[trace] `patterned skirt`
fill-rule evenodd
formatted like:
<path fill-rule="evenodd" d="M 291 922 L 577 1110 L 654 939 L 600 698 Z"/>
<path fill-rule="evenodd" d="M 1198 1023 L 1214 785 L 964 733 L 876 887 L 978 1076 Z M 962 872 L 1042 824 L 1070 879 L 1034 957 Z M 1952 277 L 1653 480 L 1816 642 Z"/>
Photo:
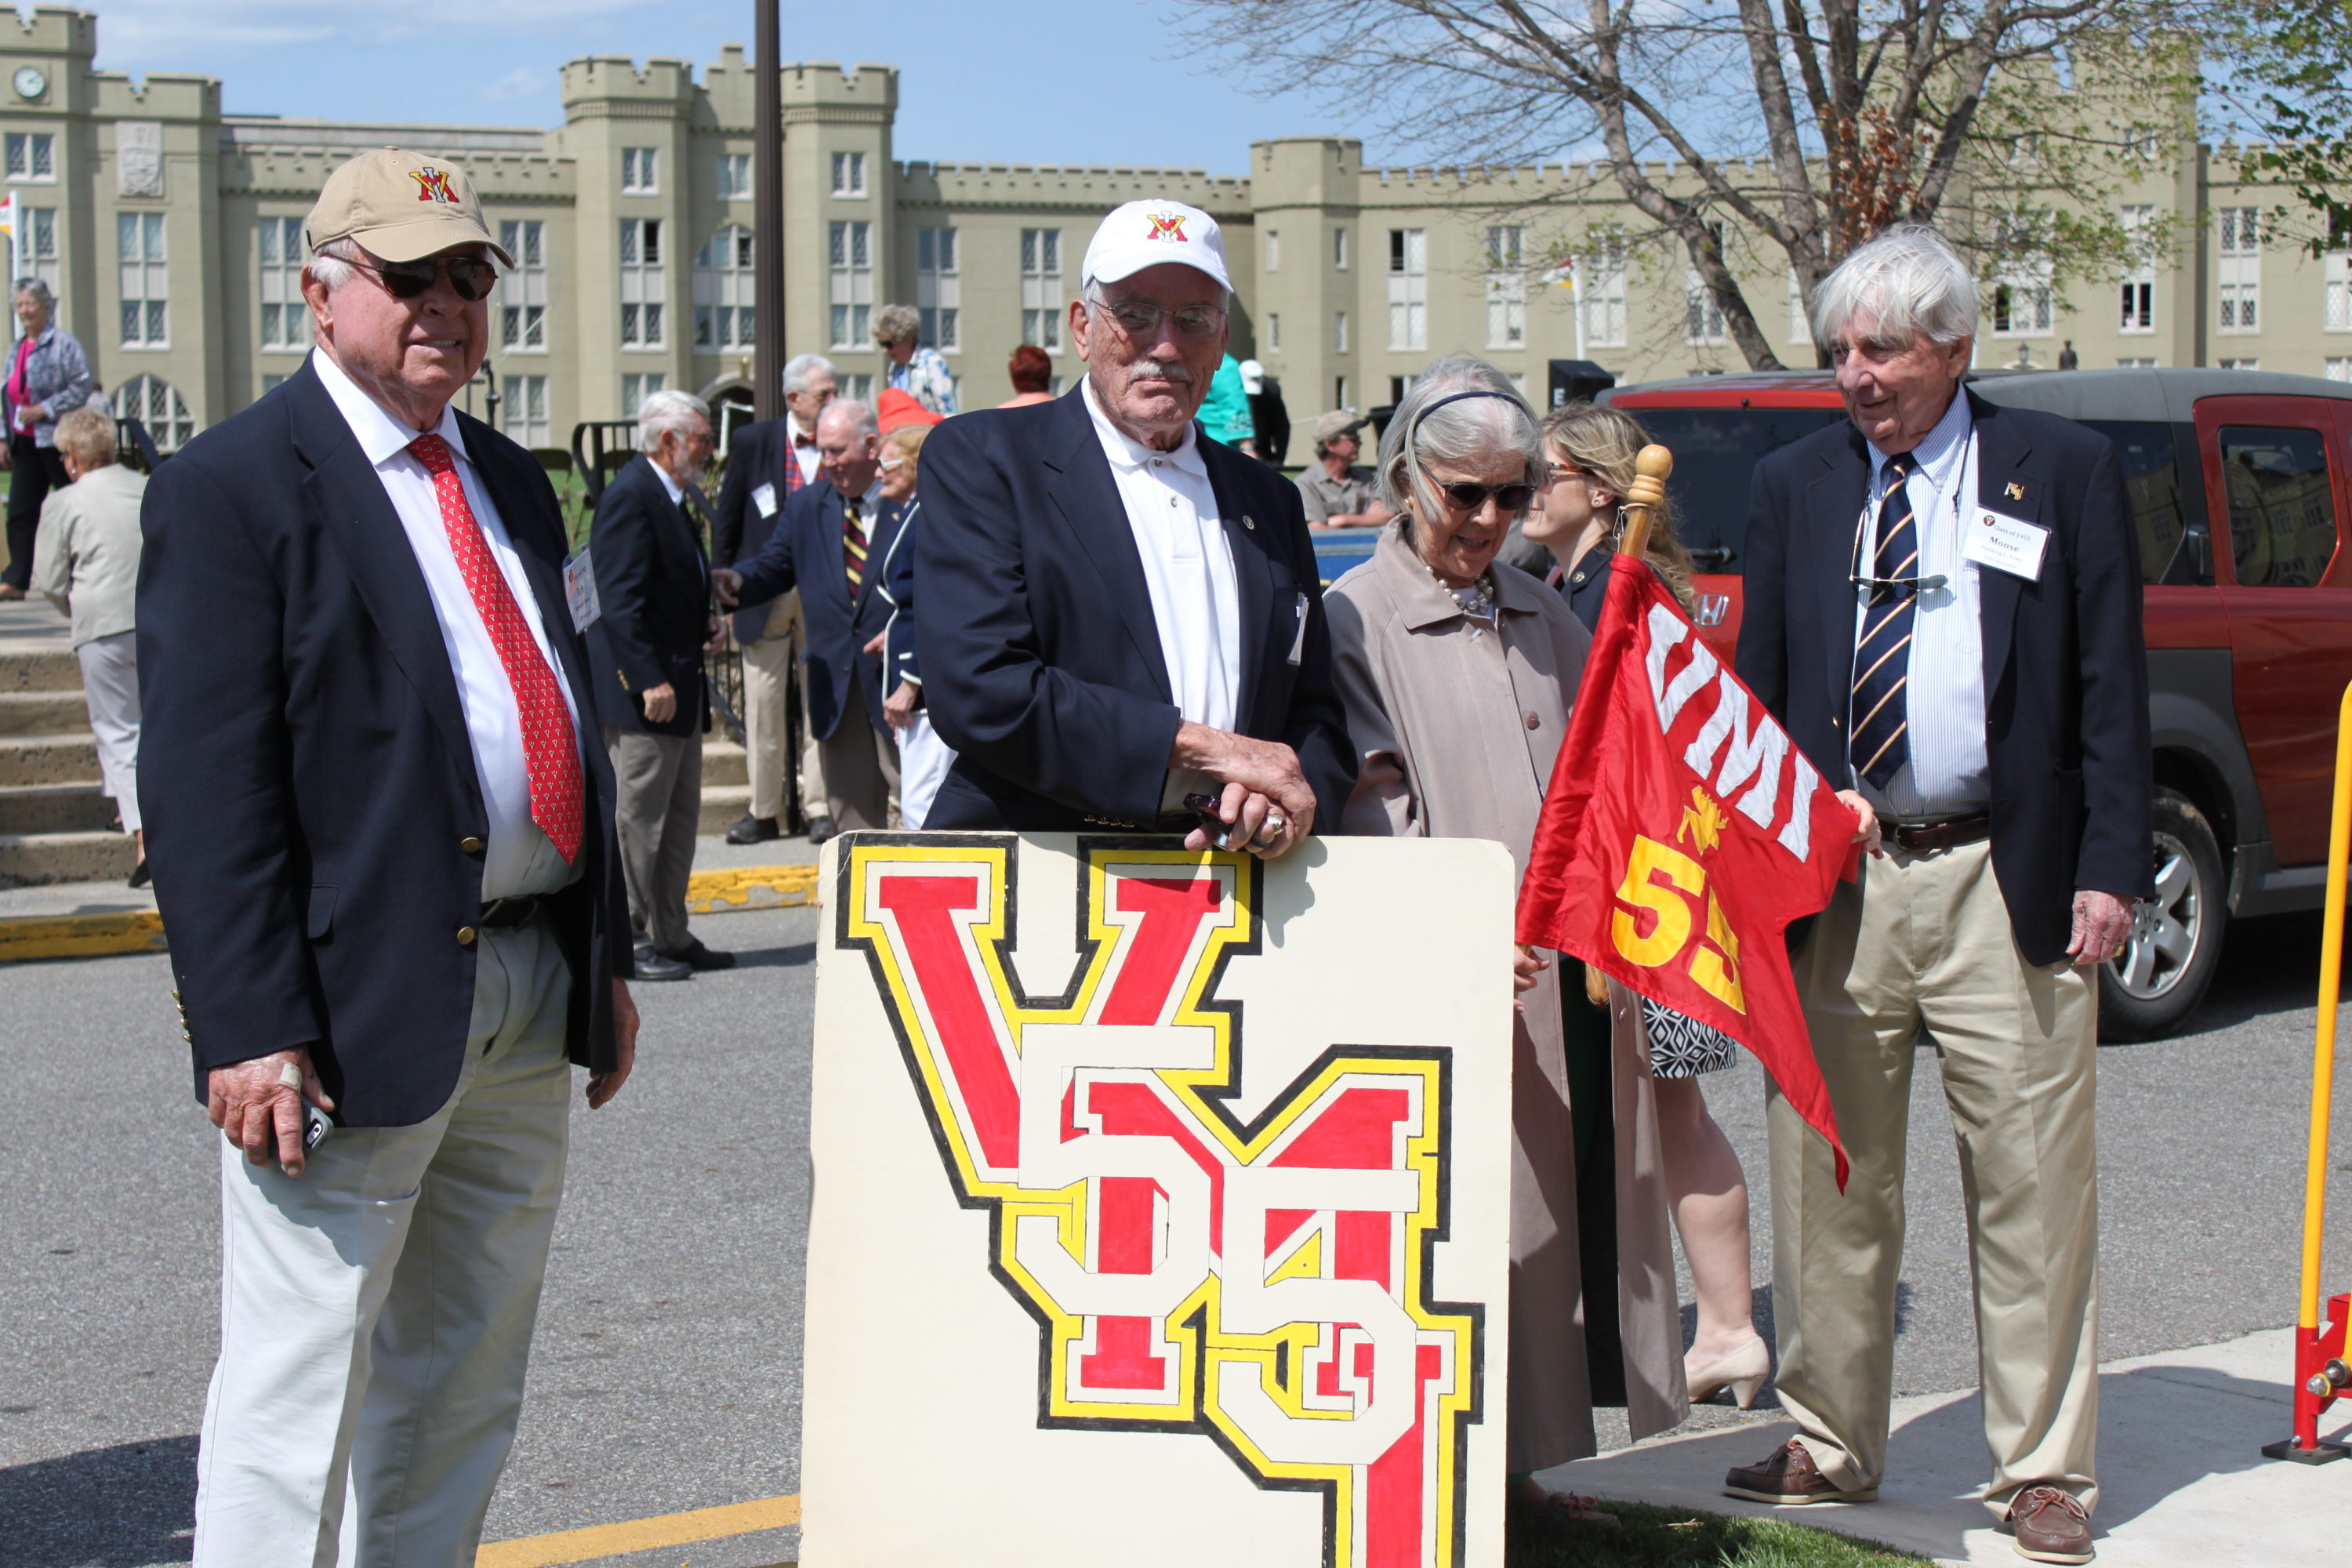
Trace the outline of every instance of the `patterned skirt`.
<path fill-rule="evenodd" d="M 1729 1036 L 1644 997 L 1641 999 L 1643 1017 L 1650 1043 L 1652 1073 L 1657 1079 L 1690 1079 L 1733 1066 L 1738 1047 Z"/>

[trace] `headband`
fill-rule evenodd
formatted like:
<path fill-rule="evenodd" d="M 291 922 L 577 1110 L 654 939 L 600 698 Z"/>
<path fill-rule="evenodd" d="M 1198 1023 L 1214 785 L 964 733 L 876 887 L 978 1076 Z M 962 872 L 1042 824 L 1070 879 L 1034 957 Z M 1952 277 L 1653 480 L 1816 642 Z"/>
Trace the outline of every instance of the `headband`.
<path fill-rule="evenodd" d="M 1453 403 L 1474 398 L 1496 398 L 1513 402 L 1528 412 L 1525 402 L 1514 393 L 1483 389 L 1475 389 L 1453 394 L 1435 400 L 1418 413 L 1407 433 L 1406 448 L 1411 449 L 1416 442 L 1419 426 L 1436 410 Z"/>

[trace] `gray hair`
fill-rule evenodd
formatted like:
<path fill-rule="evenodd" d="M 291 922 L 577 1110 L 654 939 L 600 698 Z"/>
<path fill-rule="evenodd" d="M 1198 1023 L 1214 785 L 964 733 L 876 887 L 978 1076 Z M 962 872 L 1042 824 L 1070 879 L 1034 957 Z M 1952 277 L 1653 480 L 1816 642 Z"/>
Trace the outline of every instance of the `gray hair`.
<path fill-rule="evenodd" d="M 850 423 L 853 433 L 866 437 L 878 439 L 879 430 L 877 416 L 869 405 L 855 399 L 837 398 L 828 404 L 819 417 L 820 430 L 825 423 L 845 421 Z"/>
<path fill-rule="evenodd" d="M 355 265 L 365 262 L 366 253 L 352 238 L 343 237 L 328 240 L 314 249 L 305 269 L 331 294 L 339 290 L 350 281 L 354 274 Z"/>
<path fill-rule="evenodd" d="M 37 277 L 26 277 L 15 279 L 11 298 L 29 294 L 46 312 L 55 313 L 55 296 L 47 284 Z"/>
<path fill-rule="evenodd" d="M 1417 499 L 1424 515 L 1438 509 L 1438 498 L 1423 469 L 1431 459 L 1452 467 L 1476 468 L 1498 455 L 1516 455 L 1523 460 L 1529 482 L 1539 482 L 1549 468 L 1538 419 L 1505 374 L 1489 363 L 1465 352 L 1443 355 L 1426 368 L 1391 414 L 1381 442 L 1377 474 L 1382 499 L 1394 511 L 1406 511 L 1409 499 Z M 1433 406 L 1457 394 L 1488 394 L 1457 400 Z"/>
<path fill-rule="evenodd" d="M 872 330 L 875 342 L 880 346 L 902 341 L 920 341 L 920 316 L 915 308 L 902 304 L 885 304 L 875 312 Z"/>
<path fill-rule="evenodd" d="M 1817 342 L 1826 348 L 1849 340 L 1849 332 L 1858 320 L 1869 321 L 1875 337 L 1894 346 L 1906 346 L 1920 333 L 1935 343 L 1949 344 L 1976 335 L 1979 302 L 1975 278 L 1949 240 L 1933 226 L 1920 222 L 1891 225 L 1847 256 L 1814 290 L 1812 300 Z"/>
<path fill-rule="evenodd" d="M 55 446 L 71 454 L 85 471 L 111 465 L 119 457 L 115 418 L 102 402 L 94 402 L 68 412 L 57 421 L 54 437 Z"/>
<path fill-rule="evenodd" d="M 639 452 L 652 454 L 659 448 L 663 434 L 675 432 L 683 440 L 698 420 L 708 426 L 709 414 L 709 405 L 700 397 L 679 389 L 665 389 L 645 395 L 637 411 L 636 442 Z"/>
<path fill-rule="evenodd" d="M 828 375 L 835 375 L 836 372 L 831 362 L 824 356 L 814 353 L 803 353 L 790 359 L 783 367 L 782 377 L 783 389 L 787 395 L 805 393 L 809 390 L 809 376 L 820 370 Z"/>

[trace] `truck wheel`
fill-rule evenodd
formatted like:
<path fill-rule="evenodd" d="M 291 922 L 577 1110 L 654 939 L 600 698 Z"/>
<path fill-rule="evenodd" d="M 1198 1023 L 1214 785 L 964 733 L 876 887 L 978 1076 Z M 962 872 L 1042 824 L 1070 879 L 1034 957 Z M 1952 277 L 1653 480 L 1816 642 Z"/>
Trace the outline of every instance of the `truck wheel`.
<path fill-rule="evenodd" d="M 2155 792 L 2153 822 L 2156 897 L 2142 906 L 2121 959 L 2100 965 L 2100 1037 L 2107 1042 L 2126 1042 L 2161 1038 L 2174 1031 L 2202 998 L 2216 968 L 2228 917 L 2221 856 L 2216 837 L 2202 813 L 2183 794 L 2160 786 Z"/>

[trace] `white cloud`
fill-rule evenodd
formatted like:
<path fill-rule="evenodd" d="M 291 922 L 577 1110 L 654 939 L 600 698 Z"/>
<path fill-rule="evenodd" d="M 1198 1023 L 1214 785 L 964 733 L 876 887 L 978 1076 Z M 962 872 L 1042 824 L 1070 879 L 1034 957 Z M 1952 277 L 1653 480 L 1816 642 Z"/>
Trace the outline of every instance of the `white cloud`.
<path fill-rule="evenodd" d="M 548 79 L 546 74 L 538 68 L 527 65 L 519 66 L 481 88 L 480 94 L 485 100 L 495 102 L 530 96 L 541 91 Z"/>

